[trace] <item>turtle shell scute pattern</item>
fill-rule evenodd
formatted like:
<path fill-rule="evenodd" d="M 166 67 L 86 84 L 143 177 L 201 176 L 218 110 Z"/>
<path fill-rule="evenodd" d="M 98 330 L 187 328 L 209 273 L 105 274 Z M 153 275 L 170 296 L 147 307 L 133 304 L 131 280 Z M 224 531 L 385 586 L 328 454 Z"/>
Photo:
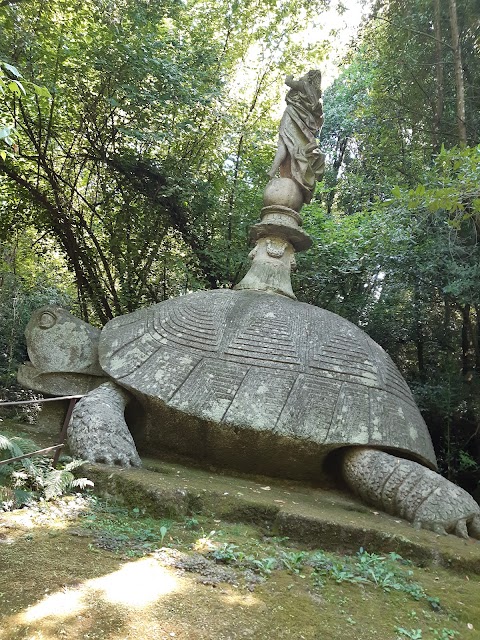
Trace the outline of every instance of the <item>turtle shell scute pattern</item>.
<path fill-rule="evenodd" d="M 408 452 L 420 461 L 435 466 L 435 457 L 428 432 L 407 385 L 386 352 L 355 325 L 328 311 L 280 296 L 251 291 L 216 290 L 198 292 L 170 300 L 110 321 L 103 330 L 100 342 L 100 362 L 103 369 L 123 386 L 168 406 L 209 421 L 261 431 L 268 430 L 281 436 L 311 441 L 329 448 L 351 444 L 371 445 Z"/>

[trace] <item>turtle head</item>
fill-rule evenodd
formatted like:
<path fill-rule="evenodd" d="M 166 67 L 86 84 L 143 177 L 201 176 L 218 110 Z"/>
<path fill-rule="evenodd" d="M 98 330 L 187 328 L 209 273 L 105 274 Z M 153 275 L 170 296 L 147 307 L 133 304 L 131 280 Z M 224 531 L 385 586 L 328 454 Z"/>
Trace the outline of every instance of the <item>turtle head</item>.
<path fill-rule="evenodd" d="M 27 343 L 27 349 L 31 364 L 40 372 L 45 373 L 61 372 L 66 373 L 86 373 L 96 375 L 102 375 L 103 373 L 98 363 L 98 345 L 100 330 L 77 318 L 61 307 L 55 306 L 47 306 L 36 310 L 32 315 L 25 332 Z"/>

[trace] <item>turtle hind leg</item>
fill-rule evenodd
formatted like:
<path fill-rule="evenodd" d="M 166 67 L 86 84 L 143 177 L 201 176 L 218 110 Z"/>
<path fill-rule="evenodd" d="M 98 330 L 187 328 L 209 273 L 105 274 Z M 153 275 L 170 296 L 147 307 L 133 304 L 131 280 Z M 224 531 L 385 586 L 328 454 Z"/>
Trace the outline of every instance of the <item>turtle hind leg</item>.
<path fill-rule="evenodd" d="M 124 417 L 125 408 L 130 398 L 127 392 L 113 382 L 106 382 L 90 392 L 79 401 L 74 409 L 67 433 L 69 447 L 73 454 L 91 462 L 98 462 L 125 467 L 132 466 L 140 466 L 141 462 Z"/>
<path fill-rule="evenodd" d="M 415 462 L 403 459 L 378 450 L 361 447 L 351 447 L 344 456 L 343 471 L 346 482 L 353 491 L 367 502 L 393 515 L 399 516 L 413 523 L 415 528 L 429 529 L 439 534 L 451 533 L 463 538 L 470 536 L 480 539 L 480 508 L 471 495 L 445 478 Z"/>
<path fill-rule="evenodd" d="M 480 514 L 478 514 L 472 517 L 470 524 L 469 522 L 469 532 L 472 537 L 477 539 L 480 540 Z"/>

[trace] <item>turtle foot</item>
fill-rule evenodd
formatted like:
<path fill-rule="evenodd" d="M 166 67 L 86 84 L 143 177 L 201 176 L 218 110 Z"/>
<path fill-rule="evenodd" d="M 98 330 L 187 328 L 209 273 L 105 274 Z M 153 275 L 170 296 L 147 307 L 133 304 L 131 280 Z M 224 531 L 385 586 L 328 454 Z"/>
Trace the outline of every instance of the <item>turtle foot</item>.
<path fill-rule="evenodd" d="M 480 540 L 480 515 L 476 515 L 465 518 L 466 517 L 459 517 L 458 520 L 450 520 L 446 519 L 443 523 L 438 521 L 433 522 L 429 521 L 414 521 L 413 524 L 414 528 L 419 529 L 428 529 L 440 535 L 447 535 L 451 533 L 463 539 L 474 538 Z"/>
<path fill-rule="evenodd" d="M 450 533 L 462 538 L 474 537 L 480 540 L 480 508 L 471 495 L 461 488 L 433 471 L 413 461 L 402 459 L 384 452 L 366 448 L 352 448 L 346 454 L 343 467 L 345 479 L 354 492 L 367 502 L 380 508 L 393 515 L 399 516 L 411 522 L 416 529 L 428 529 L 443 535 Z"/>
<path fill-rule="evenodd" d="M 113 382 L 108 382 L 93 390 L 79 401 L 75 407 L 67 433 L 69 446 L 73 454 L 87 461 L 127 467 L 131 466 L 138 467 L 142 465 L 124 417 L 124 411 L 129 399 L 128 394 Z"/>
<path fill-rule="evenodd" d="M 431 484 L 430 493 L 421 506 L 417 509 L 413 523 L 415 527 L 433 530 L 435 533 L 445 535 L 450 533 L 466 540 L 470 537 L 480 539 L 480 508 L 469 493 L 439 475 L 434 474 L 433 482 L 429 477 Z"/>

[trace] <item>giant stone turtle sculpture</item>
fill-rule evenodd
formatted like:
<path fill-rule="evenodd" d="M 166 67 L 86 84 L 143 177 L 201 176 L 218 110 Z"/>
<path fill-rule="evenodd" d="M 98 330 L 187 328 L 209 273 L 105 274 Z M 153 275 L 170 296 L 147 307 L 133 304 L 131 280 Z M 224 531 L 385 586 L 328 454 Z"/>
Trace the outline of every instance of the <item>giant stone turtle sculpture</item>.
<path fill-rule="evenodd" d="M 136 466 L 141 463 L 135 445 L 149 454 L 171 451 L 224 467 L 292 478 L 322 478 L 326 462 L 336 450 L 336 462 L 349 487 L 367 502 L 413 522 L 414 526 L 480 538 L 480 508 L 470 495 L 435 472 L 436 460 L 428 431 L 408 387 L 386 352 L 353 323 L 322 309 L 296 301 L 289 279 L 295 251 L 305 249 L 311 241 L 301 228 L 300 209 L 315 172 L 323 164 L 305 131 L 321 125 L 321 108 L 315 108 L 316 120 L 305 122 L 295 110 L 283 119 L 289 127 L 284 143 L 281 132 L 276 161 L 280 168 L 280 178 L 273 178 L 266 188 L 261 222 L 253 227 L 252 238 L 256 243 L 249 272 L 235 290 L 201 291 L 166 301 L 111 320 L 100 332 L 56 306 L 35 311 L 26 330 L 31 363 L 19 371 L 19 379 L 31 387 L 58 389 L 58 378 L 64 375 L 76 389 L 79 381 L 92 389 L 76 406 L 69 429 L 69 443 L 73 452 L 90 461 Z M 318 71 L 297 81 L 289 78 L 291 104 L 319 102 Z M 132 418 L 125 420 L 125 407 L 133 398 L 137 404 Z M 298 172 L 307 163 L 309 180 L 298 185 Z M 292 153 L 296 159 L 292 170 Z"/>

